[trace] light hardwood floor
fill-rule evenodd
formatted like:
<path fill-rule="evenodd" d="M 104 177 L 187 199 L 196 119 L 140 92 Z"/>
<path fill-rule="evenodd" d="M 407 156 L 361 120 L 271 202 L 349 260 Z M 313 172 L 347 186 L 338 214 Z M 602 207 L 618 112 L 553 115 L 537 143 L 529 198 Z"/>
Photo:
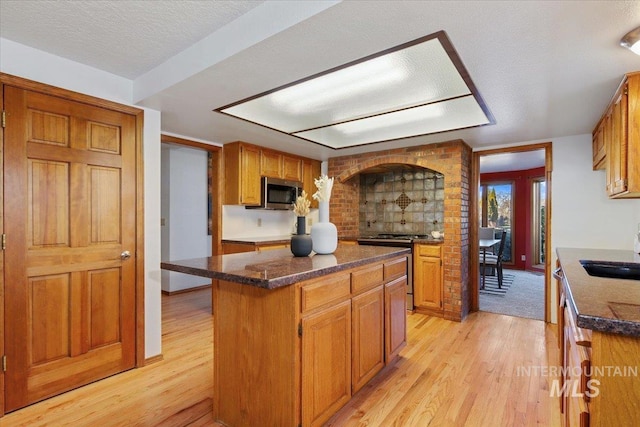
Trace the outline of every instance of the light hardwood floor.
<path fill-rule="evenodd" d="M 408 343 L 397 362 L 389 366 L 353 397 L 351 401 L 327 423 L 331 426 L 530 426 L 560 426 L 558 399 L 549 397 L 552 377 L 537 375 L 518 375 L 518 369 L 557 365 L 557 340 L 554 328 L 539 321 L 480 312 L 471 315 L 461 323 L 415 314 L 408 317 Z M 163 311 L 163 360 L 95 383 L 0 417 L 0 426 L 220 426 L 212 421 L 211 409 L 212 387 L 212 317 L 210 313 L 210 289 L 162 297 Z"/>

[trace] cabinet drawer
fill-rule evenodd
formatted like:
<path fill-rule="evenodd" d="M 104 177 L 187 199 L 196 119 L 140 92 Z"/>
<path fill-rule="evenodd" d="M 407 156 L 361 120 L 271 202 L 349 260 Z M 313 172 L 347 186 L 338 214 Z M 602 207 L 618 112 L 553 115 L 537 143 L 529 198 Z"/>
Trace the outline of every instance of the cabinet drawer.
<path fill-rule="evenodd" d="M 350 288 L 351 282 L 349 273 L 341 273 L 339 274 L 321 278 L 303 285 L 301 289 L 301 309 L 303 313 L 314 309 L 330 302 L 336 302 L 350 296 Z"/>
<path fill-rule="evenodd" d="M 387 281 L 395 279 L 403 276 L 407 274 L 407 259 L 408 258 L 405 257 L 392 260 L 384 263 L 384 280 Z"/>
<path fill-rule="evenodd" d="M 418 256 L 420 256 L 441 257 L 441 246 L 437 245 L 417 245 L 416 250 Z"/>
<path fill-rule="evenodd" d="M 364 268 L 351 273 L 351 288 L 353 293 L 356 294 L 372 288 L 382 283 L 384 279 L 383 264 L 377 264 L 372 266 L 368 266 Z"/>

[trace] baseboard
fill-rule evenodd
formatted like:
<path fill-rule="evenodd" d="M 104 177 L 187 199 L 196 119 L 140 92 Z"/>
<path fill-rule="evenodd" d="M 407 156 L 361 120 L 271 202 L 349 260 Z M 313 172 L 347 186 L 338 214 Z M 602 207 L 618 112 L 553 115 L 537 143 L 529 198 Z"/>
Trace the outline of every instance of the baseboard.
<path fill-rule="evenodd" d="M 159 362 L 163 360 L 163 354 L 158 354 L 158 355 L 150 357 L 145 359 L 144 366 L 147 366 L 154 363 Z"/>
<path fill-rule="evenodd" d="M 179 290 L 175 291 L 167 291 L 163 290 L 161 291 L 163 295 L 167 295 L 169 296 L 195 291 L 211 288 L 213 286 L 210 284 L 206 284 L 208 285 L 205 285 L 194 287 Z"/>

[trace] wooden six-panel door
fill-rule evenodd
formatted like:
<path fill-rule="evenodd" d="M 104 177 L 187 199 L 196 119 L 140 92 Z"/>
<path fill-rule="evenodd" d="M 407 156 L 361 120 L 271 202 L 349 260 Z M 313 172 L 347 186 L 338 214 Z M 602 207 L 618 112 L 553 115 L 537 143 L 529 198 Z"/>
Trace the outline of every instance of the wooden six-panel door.
<path fill-rule="evenodd" d="M 135 279 L 136 201 L 135 116 L 5 85 L 4 95 L 7 124 L 5 129 L 4 200 L 6 246 L 5 257 L 5 347 L 7 366 L 5 377 L 5 408 L 6 412 L 133 367 L 135 363 Z"/>

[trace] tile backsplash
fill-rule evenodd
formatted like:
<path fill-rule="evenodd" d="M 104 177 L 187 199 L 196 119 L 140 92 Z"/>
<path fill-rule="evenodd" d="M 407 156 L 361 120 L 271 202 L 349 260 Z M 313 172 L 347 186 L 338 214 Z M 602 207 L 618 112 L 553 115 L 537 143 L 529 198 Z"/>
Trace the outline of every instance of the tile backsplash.
<path fill-rule="evenodd" d="M 428 169 L 415 169 L 407 170 L 403 169 L 381 173 L 362 173 L 360 177 L 359 232 L 361 236 L 366 236 L 384 233 L 428 234 L 435 230 L 444 231 L 444 175 Z"/>

